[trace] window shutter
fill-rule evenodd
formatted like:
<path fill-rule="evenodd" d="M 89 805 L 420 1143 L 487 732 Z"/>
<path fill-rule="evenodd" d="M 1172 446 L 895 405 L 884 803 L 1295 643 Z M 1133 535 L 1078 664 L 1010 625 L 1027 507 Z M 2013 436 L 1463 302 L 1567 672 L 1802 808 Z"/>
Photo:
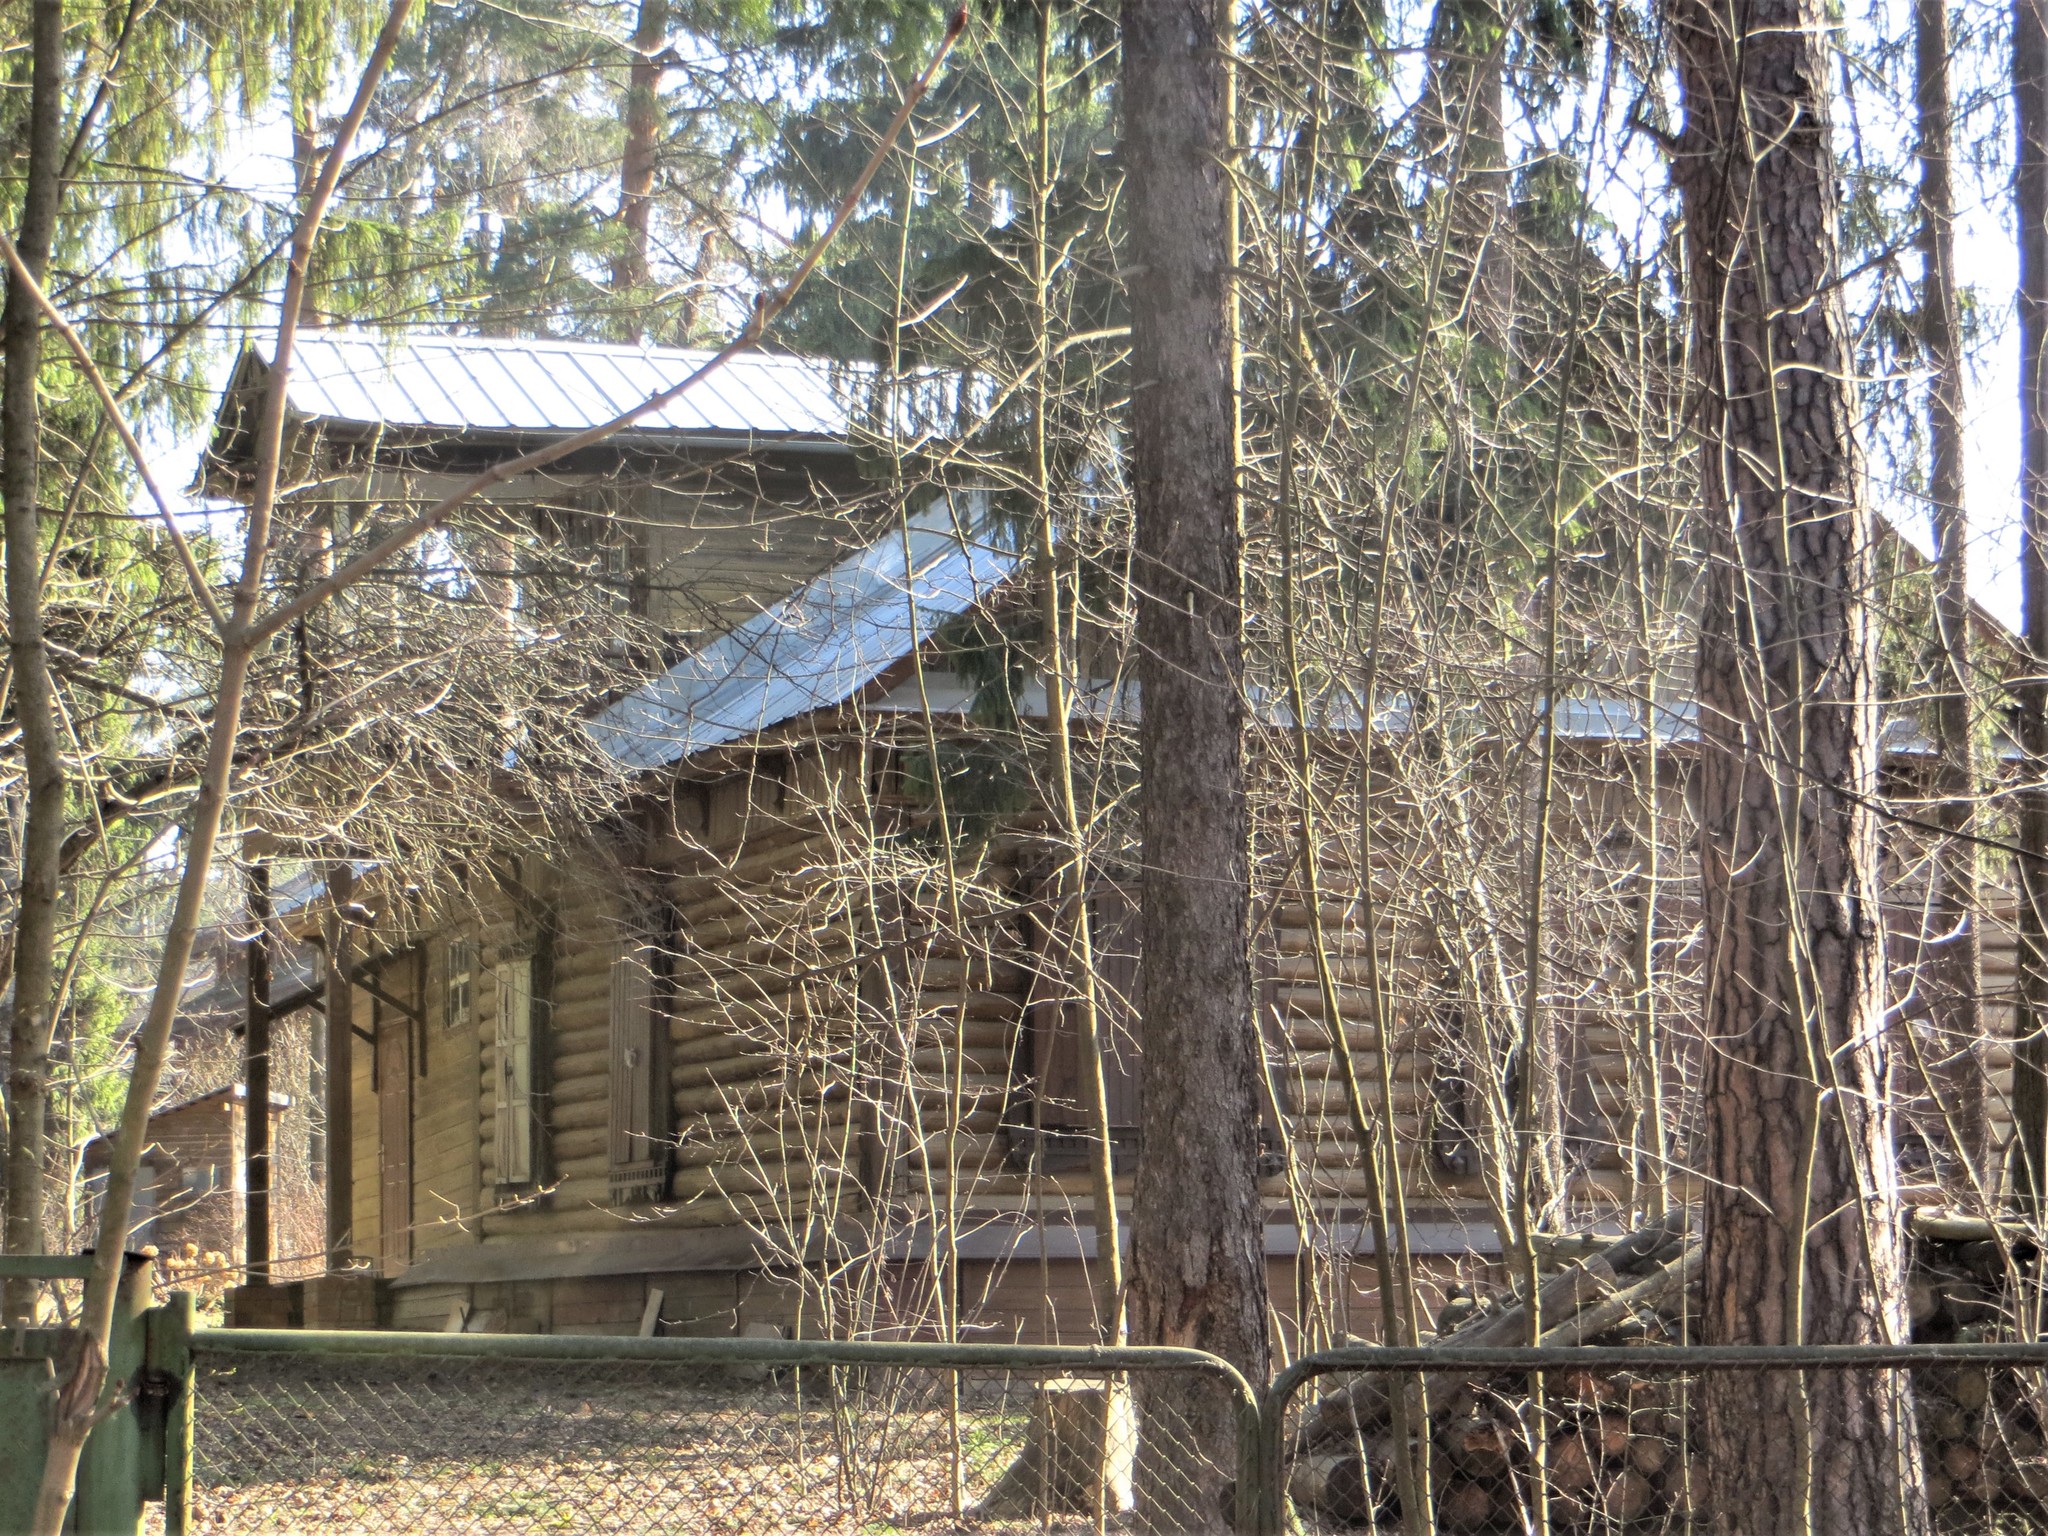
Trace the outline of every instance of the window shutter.
<path fill-rule="evenodd" d="M 532 963 L 530 956 L 499 963 L 494 969 L 496 985 L 496 1082 L 495 1115 L 497 1183 L 503 1184 L 529 1184 L 534 1178 Z"/>
<path fill-rule="evenodd" d="M 663 1195 L 667 1161 L 665 1139 L 666 1072 L 658 1042 L 653 980 L 643 947 L 637 946 L 613 962 L 610 972 L 610 1090 L 609 1141 L 610 1185 L 613 1204 L 630 1204 L 659 1199 Z"/>

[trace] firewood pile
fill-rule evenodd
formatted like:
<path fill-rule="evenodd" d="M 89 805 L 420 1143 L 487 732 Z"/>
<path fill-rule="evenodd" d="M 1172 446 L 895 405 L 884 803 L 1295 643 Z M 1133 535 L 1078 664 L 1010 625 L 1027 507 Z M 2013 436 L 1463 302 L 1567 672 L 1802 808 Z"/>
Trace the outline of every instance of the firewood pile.
<path fill-rule="evenodd" d="M 1298 1515 L 1324 1528 L 1399 1522 L 1403 1484 L 1426 1476 L 1437 1529 L 1451 1533 L 1525 1529 L 1535 1494 L 1536 1441 L 1541 1437 L 1552 1530 L 1681 1531 L 1692 1528 L 1698 1504 L 1688 1441 L 1689 1384 L 1676 1376 L 1568 1370 L 1547 1372 L 1542 1413 L 1534 1412 L 1527 1377 L 1445 1369 L 1425 1375 L 1428 1425 L 1409 1428 L 1410 1443 L 1429 1450 L 1398 1467 L 1395 1393 L 1407 1387 L 1414 1412 L 1414 1379 L 1369 1374 L 1347 1379 L 1304 1409 L 1292 1446 L 1288 1491 Z M 2002 1511 L 2048 1518 L 2048 1473 L 2038 1381 L 2012 1371 L 1948 1367 L 1917 1371 L 1913 1382 L 1932 1506 L 1951 1514 Z M 1543 1345 L 1685 1343 L 1699 1304 L 1700 1248 L 1676 1212 L 1617 1239 L 1567 1239 L 1548 1245 L 1553 1269 L 1538 1291 Z M 2012 1264 L 2031 1264 L 2031 1246 L 2004 1242 L 1986 1222 L 1922 1213 L 1916 1219 L 1912 1308 L 1915 1340 L 1932 1343 L 2010 1337 L 2005 1304 Z M 1435 1347 L 1514 1347 L 1528 1343 L 1526 1306 L 1510 1297 L 1494 1304 L 1455 1295 L 1439 1319 Z"/>

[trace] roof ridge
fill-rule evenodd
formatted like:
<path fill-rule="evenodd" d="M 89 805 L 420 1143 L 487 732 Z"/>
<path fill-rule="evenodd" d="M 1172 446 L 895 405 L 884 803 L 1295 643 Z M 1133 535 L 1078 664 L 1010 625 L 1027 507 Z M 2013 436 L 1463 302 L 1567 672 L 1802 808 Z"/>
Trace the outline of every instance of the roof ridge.
<path fill-rule="evenodd" d="M 519 350 L 564 350 L 629 356 L 710 359 L 720 349 L 713 347 L 681 347 L 591 340 L 573 337 L 505 337 L 433 332 L 387 334 L 367 328 L 339 326 L 304 330 L 295 342 L 298 347 L 325 342 L 374 346 L 389 349 L 431 345 L 483 351 Z M 877 366 L 870 361 L 780 350 L 758 346 L 734 354 L 725 365 L 760 362 L 871 370 Z"/>

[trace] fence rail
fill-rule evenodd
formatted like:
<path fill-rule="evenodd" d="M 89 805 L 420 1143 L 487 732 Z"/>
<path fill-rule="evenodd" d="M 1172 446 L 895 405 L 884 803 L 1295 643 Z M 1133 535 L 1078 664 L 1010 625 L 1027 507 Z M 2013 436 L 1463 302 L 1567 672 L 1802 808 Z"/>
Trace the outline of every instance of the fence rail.
<path fill-rule="evenodd" d="M 1754 1346 L 1356 1347 L 1304 1356 L 1275 1375 L 1262 1400 L 1258 1483 L 1272 1498 L 1254 1531 L 1315 1533 L 1376 1527 L 1410 1532 L 1540 1530 L 1618 1536 L 1661 1536 L 1714 1529 L 1710 1490 L 1696 1474 L 1701 1388 L 1709 1378 L 1753 1377 L 1758 1411 L 1777 1413 L 1787 1435 L 1798 1434 L 1804 1394 L 1773 1393 L 1768 1385 L 1787 1377 L 1882 1372 L 1916 1411 L 1928 1499 L 1939 1532 L 2002 1536 L 2048 1532 L 2048 1342 L 1957 1342 L 1902 1345 Z"/>
<path fill-rule="evenodd" d="M 115 1366 L 131 1400 L 99 1433 L 79 1499 L 92 1531 L 156 1529 L 142 1508 L 159 1499 L 165 1532 L 288 1531 L 464 1533 L 625 1532 L 1228 1530 L 1259 1536 L 1398 1525 L 1408 1532 L 1526 1528 L 1532 1484 L 1551 1532 L 1679 1533 L 1705 1517 L 1692 1474 L 1698 1390 L 1708 1379 L 1752 1372 L 1760 1385 L 1796 1373 L 1884 1372 L 1916 1401 L 1938 1529 L 2002 1536 L 2048 1531 L 2048 1342 L 1770 1347 L 1349 1348 L 1299 1358 L 1257 1388 L 1223 1360 L 1191 1349 L 814 1340 L 640 1338 L 195 1328 L 189 1297 L 162 1308 L 126 1307 Z M 0 1434 L 26 1474 L 66 1330 L 20 1333 L 0 1378 Z M 78 1260 L 39 1263 L 35 1274 L 75 1280 Z"/>
<path fill-rule="evenodd" d="M 1141 1504 L 1176 1530 L 1250 1525 L 1226 1506 L 1256 1481 L 1258 1398 L 1241 1375 L 1218 1358 L 1187 1349 L 925 1343 L 209 1330 L 191 1336 L 189 1499 L 169 1520 L 171 1531 L 296 1531 L 317 1525 L 363 1532 L 728 1532 L 928 1530 L 1086 1530 L 1118 1526 Z"/>

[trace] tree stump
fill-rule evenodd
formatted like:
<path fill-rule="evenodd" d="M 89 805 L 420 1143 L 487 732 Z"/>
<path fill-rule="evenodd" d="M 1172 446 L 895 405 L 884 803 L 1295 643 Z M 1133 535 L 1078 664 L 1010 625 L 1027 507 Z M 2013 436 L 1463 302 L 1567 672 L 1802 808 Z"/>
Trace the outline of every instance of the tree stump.
<path fill-rule="evenodd" d="M 1066 1377 L 1045 1380 L 1035 1387 L 1024 1448 L 976 1507 L 981 1518 L 1036 1518 L 1049 1515 L 1127 1514 L 1133 1509 L 1133 1471 L 1137 1441 L 1136 1419 L 1128 1385 L 1118 1379 Z"/>

